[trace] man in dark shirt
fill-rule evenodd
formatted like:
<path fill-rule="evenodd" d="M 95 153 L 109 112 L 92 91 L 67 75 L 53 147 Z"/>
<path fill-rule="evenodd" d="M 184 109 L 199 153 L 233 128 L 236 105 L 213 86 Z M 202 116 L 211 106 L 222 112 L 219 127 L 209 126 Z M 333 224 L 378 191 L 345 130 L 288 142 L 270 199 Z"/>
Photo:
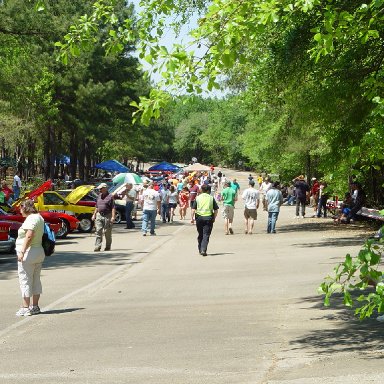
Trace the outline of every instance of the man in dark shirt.
<path fill-rule="evenodd" d="M 310 190 L 309 186 L 306 182 L 303 175 L 299 175 L 294 181 L 295 181 L 294 187 L 295 185 L 296 201 L 296 218 L 304 218 L 305 216 L 305 207 L 307 198 L 307 194 L 308 196 Z M 301 214 L 299 217 L 300 211 L 300 206 L 301 208 Z"/>
<path fill-rule="evenodd" d="M 348 223 L 352 220 L 356 220 L 357 216 L 357 212 L 362 208 L 365 201 L 365 193 L 362 188 L 361 184 L 355 181 L 351 184 L 352 196 L 352 200 L 351 209 L 347 217 L 347 221 Z"/>
<path fill-rule="evenodd" d="M 109 194 L 107 184 L 102 183 L 97 187 L 100 192 L 96 202 L 96 208 L 92 217 L 95 222 L 96 236 L 95 246 L 94 251 L 96 252 L 101 250 L 103 234 L 104 231 L 106 243 L 104 251 L 108 251 L 111 249 L 112 237 L 112 225 L 115 219 L 115 205 L 113 195 Z"/>

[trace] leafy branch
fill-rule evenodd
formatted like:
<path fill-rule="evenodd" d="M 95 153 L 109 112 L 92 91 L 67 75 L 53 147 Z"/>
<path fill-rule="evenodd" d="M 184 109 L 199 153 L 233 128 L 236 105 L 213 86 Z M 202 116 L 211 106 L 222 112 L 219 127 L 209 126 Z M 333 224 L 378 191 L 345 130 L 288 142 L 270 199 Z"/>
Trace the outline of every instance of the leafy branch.
<path fill-rule="evenodd" d="M 384 282 L 382 282 L 383 271 L 379 270 L 384 250 L 384 244 L 383 240 L 377 241 L 369 238 L 364 244 L 356 257 L 353 257 L 349 254 L 346 255 L 345 260 L 334 268 L 334 275 L 326 277 L 319 287 L 319 293 L 324 294 L 324 305 L 329 306 L 332 295 L 337 292 L 343 293 L 343 301 L 344 305 L 351 308 L 355 307 L 355 315 L 358 315 L 361 320 L 370 317 L 375 310 L 379 313 L 384 313 Z M 351 293 L 358 290 L 363 292 L 356 300 L 359 304 L 353 300 Z M 365 292 L 366 288 L 370 285 L 375 286 L 375 292 Z"/>

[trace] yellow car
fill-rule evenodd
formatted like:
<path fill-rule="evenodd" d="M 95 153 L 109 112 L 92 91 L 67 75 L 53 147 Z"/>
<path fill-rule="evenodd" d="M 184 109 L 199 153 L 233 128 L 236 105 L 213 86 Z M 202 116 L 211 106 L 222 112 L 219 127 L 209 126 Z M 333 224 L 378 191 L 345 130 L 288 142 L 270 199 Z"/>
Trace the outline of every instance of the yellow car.
<path fill-rule="evenodd" d="M 95 203 L 89 202 L 78 204 L 82 197 L 88 194 L 96 186 L 88 185 L 83 185 L 78 187 L 65 197 L 55 191 L 45 191 L 39 195 L 33 197 L 36 207 L 39 211 L 62 212 L 76 217 L 80 222 L 78 227 L 79 231 L 86 232 L 91 232 L 93 225 L 92 216 L 95 209 Z"/>

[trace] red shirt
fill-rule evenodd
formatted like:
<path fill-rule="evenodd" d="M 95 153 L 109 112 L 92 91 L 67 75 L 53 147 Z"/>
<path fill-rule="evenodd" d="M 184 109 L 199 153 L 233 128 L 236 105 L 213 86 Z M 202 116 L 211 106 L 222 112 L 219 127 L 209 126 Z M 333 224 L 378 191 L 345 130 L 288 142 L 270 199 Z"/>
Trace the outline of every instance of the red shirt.
<path fill-rule="evenodd" d="M 192 186 L 189 190 L 190 196 L 189 194 L 189 199 L 190 201 L 194 201 L 196 198 L 199 191 L 199 188 L 196 184 Z"/>
<path fill-rule="evenodd" d="M 11 194 L 13 194 L 13 190 L 11 189 L 7 186 L 6 186 L 1 189 L 5 196 L 6 200 L 8 200 Z"/>

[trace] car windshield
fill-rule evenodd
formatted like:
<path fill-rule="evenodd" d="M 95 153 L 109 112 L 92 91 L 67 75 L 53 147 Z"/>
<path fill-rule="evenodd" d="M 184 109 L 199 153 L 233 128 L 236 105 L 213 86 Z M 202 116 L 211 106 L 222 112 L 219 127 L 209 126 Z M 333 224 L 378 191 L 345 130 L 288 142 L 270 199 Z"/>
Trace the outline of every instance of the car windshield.
<path fill-rule="evenodd" d="M 113 194 L 116 190 L 120 188 L 124 183 L 120 183 L 116 185 L 114 185 L 111 187 L 110 187 L 108 191 L 109 191 L 109 193 Z"/>

